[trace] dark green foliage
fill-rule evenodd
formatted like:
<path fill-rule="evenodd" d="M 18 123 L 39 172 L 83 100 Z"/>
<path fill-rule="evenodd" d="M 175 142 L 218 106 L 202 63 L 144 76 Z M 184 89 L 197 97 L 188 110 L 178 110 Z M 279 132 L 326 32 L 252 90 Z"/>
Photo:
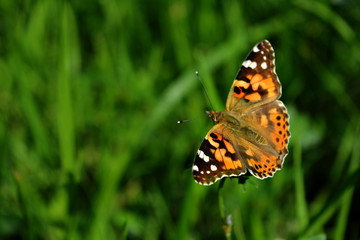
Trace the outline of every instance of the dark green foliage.
<path fill-rule="evenodd" d="M 359 201 L 360 123 L 360 2 L 353 0 L 345 1 L 211 1 L 114 1 L 35 1 L 1 0 L 0 8 L 0 239 L 226 239 L 224 229 L 231 233 L 233 239 L 360 239 Z M 228 91 L 238 68 L 250 49 L 262 39 L 268 39 L 275 49 L 277 72 L 283 87 L 282 100 L 289 109 L 291 128 L 290 149 L 283 168 L 274 178 L 261 181 L 251 177 L 240 185 L 237 179 L 228 179 L 218 189 L 219 182 L 209 188 L 195 184 L 190 171 L 193 158 L 202 138 L 212 125 L 206 117 L 181 125 L 176 124 L 177 120 L 196 117 L 209 108 L 194 71 L 199 70 L 215 110 L 223 110 Z"/>

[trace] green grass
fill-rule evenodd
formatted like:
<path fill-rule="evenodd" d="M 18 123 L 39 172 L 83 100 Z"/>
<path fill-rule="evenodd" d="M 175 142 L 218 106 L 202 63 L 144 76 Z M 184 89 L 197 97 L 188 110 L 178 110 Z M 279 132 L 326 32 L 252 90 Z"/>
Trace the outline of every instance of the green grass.
<path fill-rule="evenodd" d="M 256 240 L 267 239 L 360 239 L 359 205 L 360 119 L 359 105 L 360 84 L 359 3 L 355 1 L 207 1 L 75 1 L 24 1 L 2 0 L 0 7 L 0 239 L 252 239 Z M 205 117 L 181 125 L 175 124 L 179 120 L 197 117 L 210 108 L 194 71 L 199 71 L 215 110 L 223 110 L 230 85 L 241 63 L 250 49 L 262 39 L 268 39 L 275 48 L 277 72 L 283 87 L 283 100 L 290 112 L 291 131 L 290 148 L 283 169 L 267 180 L 250 179 L 244 184 L 238 184 L 236 180 L 226 180 L 220 189 L 219 182 L 210 187 L 197 185 L 192 179 L 191 166 L 196 150 L 212 123 Z"/>

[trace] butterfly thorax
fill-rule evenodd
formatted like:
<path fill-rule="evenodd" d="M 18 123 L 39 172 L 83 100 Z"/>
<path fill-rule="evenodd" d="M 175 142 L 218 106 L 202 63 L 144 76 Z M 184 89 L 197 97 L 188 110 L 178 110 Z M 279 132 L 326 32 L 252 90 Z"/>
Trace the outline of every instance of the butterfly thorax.
<path fill-rule="evenodd" d="M 206 112 L 211 120 L 212 119 L 214 122 L 219 123 L 225 127 L 226 129 L 230 130 L 232 135 L 244 137 L 251 142 L 254 142 L 259 144 L 266 145 L 268 144 L 268 141 L 258 132 L 254 129 L 247 125 L 246 122 L 248 119 L 247 120 L 243 119 L 244 115 L 240 113 L 231 111 L 206 111 Z"/>

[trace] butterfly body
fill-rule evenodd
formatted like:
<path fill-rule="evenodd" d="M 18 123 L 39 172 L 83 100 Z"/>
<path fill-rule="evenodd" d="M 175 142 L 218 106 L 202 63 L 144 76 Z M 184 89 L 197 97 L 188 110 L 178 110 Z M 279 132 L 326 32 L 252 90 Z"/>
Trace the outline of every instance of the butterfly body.
<path fill-rule="evenodd" d="M 225 111 L 207 111 L 208 115 L 216 124 L 206 135 L 197 153 L 193 166 L 193 173 L 195 181 L 200 184 L 209 185 L 224 177 L 240 176 L 248 172 L 260 179 L 271 177 L 277 170 L 281 169 L 283 161 L 288 152 L 287 148 L 289 136 L 289 118 L 285 105 L 278 99 L 281 95 L 281 86 L 275 72 L 274 57 L 274 52 L 269 42 L 265 40 L 255 46 L 252 51 L 243 63 L 232 85 L 227 99 Z"/>

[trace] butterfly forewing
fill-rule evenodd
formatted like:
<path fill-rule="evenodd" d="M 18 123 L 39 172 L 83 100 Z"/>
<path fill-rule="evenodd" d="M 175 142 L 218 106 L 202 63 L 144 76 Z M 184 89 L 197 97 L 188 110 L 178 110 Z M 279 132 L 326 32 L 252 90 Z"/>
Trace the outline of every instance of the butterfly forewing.
<path fill-rule="evenodd" d="M 193 175 L 196 182 L 205 185 L 209 185 L 225 176 L 239 176 L 242 174 L 246 173 L 246 169 L 242 161 L 241 161 L 239 153 L 233 147 L 234 142 L 228 129 L 223 124 L 216 124 L 208 133 L 204 139 L 196 155 L 193 166 Z"/>
<path fill-rule="evenodd" d="M 265 104 L 279 98 L 281 94 L 281 86 L 275 71 L 274 51 L 270 43 L 265 40 L 256 45 L 242 64 L 238 73 L 229 92 L 226 105 L 226 109 L 230 111 L 233 110 L 244 111 L 254 105 Z"/>

